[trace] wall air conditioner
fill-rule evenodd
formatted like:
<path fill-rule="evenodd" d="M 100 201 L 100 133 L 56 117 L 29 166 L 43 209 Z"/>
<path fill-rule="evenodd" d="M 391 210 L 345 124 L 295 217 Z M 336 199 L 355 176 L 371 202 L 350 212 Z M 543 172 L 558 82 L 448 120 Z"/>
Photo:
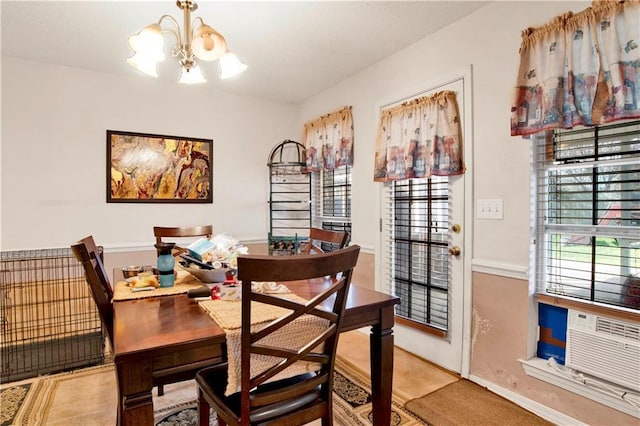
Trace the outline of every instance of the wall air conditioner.
<path fill-rule="evenodd" d="M 566 361 L 565 365 L 579 371 L 640 392 L 640 324 L 627 322 L 598 315 L 569 310 L 568 315 L 566 350 Z"/>

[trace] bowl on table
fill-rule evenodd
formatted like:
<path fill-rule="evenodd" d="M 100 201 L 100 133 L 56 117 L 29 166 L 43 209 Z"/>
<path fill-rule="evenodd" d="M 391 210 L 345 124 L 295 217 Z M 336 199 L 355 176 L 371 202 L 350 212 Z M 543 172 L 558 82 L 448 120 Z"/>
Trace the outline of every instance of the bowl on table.
<path fill-rule="evenodd" d="M 125 279 L 134 277 L 141 273 L 145 271 L 145 270 L 144 266 L 134 265 L 130 265 L 122 268 L 122 272 Z"/>
<path fill-rule="evenodd" d="M 227 268 L 212 269 L 208 269 L 200 268 L 194 265 L 187 265 L 180 263 L 181 268 L 193 275 L 195 278 L 204 283 L 221 283 L 225 281 L 226 276 Z"/>

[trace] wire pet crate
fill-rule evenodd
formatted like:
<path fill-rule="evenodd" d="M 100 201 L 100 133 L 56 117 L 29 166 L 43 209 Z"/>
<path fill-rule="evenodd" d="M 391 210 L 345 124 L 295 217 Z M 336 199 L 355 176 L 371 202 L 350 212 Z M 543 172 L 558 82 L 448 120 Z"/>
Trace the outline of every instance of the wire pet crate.
<path fill-rule="evenodd" d="M 84 269 L 68 248 L 0 252 L 0 328 L 1 382 L 13 381 L 90 365 L 103 364 L 105 359 L 105 340 L 98 312 L 84 277 Z"/>

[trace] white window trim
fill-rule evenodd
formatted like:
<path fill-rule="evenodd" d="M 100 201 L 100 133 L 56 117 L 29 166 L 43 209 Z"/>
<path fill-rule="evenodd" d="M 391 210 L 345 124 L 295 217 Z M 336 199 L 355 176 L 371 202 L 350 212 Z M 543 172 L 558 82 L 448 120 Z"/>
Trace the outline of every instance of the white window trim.
<path fill-rule="evenodd" d="M 536 356 L 536 349 L 538 337 L 537 325 L 538 321 L 538 304 L 535 299 L 535 294 L 539 291 L 537 281 L 537 263 L 538 249 L 535 243 L 539 235 L 537 227 L 537 192 L 535 188 L 537 183 L 536 144 L 535 136 L 531 141 L 530 186 L 530 219 L 531 241 L 529 273 L 529 291 L 530 303 L 528 351 L 530 358 L 526 360 L 519 360 L 525 372 L 529 376 L 574 393 L 640 419 L 640 395 L 629 395 L 628 390 L 605 382 L 601 380 L 558 364 L 553 360 L 545 360 Z M 583 424 L 576 421 L 578 423 L 556 422 L 560 424 Z M 551 421 L 551 418 L 532 410 L 543 417 Z M 580 380 L 578 374 L 588 378 L 588 380 Z M 615 310 L 615 305 L 606 305 Z"/>
<path fill-rule="evenodd" d="M 312 202 L 311 210 L 312 226 L 322 228 L 322 222 L 348 223 L 351 224 L 352 220 L 351 216 L 327 216 L 323 214 L 324 209 L 323 202 L 323 196 L 322 192 L 323 188 L 322 184 L 324 171 L 318 171 L 316 172 L 312 172 L 311 182 Z M 350 173 L 353 173 L 353 166 L 349 166 L 351 169 Z"/>

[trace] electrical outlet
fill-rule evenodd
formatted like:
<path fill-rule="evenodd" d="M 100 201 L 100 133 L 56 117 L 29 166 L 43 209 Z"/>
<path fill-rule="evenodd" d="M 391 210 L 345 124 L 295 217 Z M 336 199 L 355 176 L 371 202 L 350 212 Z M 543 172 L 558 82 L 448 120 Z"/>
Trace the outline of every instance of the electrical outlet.
<path fill-rule="evenodd" d="M 477 205 L 476 218 L 480 219 L 503 220 L 503 199 L 477 199 Z"/>

